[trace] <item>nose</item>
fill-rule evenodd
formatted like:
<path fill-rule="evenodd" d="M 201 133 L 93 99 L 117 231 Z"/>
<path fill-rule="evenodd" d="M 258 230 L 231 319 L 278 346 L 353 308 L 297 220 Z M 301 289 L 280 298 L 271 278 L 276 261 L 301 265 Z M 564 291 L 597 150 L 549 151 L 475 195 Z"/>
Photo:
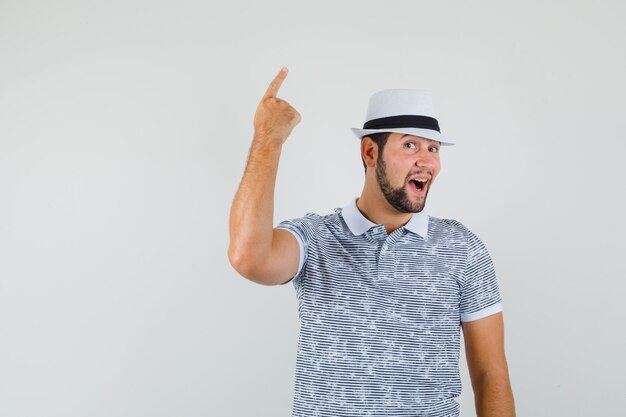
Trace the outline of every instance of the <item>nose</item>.
<path fill-rule="evenodd" d="M 416 153 L 415 162 L 415 166 L 430 170 L 434 164 L 434 160 L 435 156 L 433 154 L 430 150 L 428 146 L 424 146 Z"/>

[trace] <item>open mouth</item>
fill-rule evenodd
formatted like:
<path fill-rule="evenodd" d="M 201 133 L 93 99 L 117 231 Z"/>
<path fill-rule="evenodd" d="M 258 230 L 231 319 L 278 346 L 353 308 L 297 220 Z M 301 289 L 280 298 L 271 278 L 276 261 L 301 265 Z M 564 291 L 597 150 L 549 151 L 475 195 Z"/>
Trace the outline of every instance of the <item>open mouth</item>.
<path fill-rule="evenodd" d="M 426 190 L 428 181 L 422 181 L 413 179 L 409 181 L 410 187 L 416 192 L 421 194 Z"/>

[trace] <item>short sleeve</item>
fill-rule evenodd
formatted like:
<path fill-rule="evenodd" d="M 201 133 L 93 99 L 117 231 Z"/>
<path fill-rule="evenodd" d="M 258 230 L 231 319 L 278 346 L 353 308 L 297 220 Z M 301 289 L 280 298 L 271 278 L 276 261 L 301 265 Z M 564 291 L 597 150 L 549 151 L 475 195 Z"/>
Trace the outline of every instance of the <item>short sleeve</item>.
<path fill-rule="evenodd" d="M 311 239 L 310 226 L 306 220 L 307 217 L 303 218 L 299 218 L 281 221 L 276 227 L 278 229 L 282 229 L 287 230 L 293 234 L 298 242 L 300 250 L 299 265 L 297 272 L 292 278 L 279 285 L 284 285 L 290 282 L 294 279 L 300 279 L 303 272 L 304 266 L 308 257 L 308 250 Z M 310 214 L 306 215 L 310 217 Z"/>
<path fill-rule="evenodd" d="M 496 313 L 502 311 L 502 303 L 495 271 L 490 254 L 481 240 L 472 232 L 468 230 L 468 251 L 467 260 L 462 287 L 460 305 L 460 318 L 462 322 L 477 320 Z"/>

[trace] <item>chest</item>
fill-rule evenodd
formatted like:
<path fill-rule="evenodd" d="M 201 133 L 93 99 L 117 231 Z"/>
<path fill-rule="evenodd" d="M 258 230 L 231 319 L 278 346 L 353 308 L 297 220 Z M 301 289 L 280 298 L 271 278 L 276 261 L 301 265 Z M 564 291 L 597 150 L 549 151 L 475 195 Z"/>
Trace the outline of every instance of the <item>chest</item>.
<path fill-rule="evenodd" d="M 354 247 L 337 246 L 331 251 L 323 253 L 316 263 L 316 269 L 308 280 L 307 291 L 309 301 L 318 306 L 317 311 L 339 323 L 376 319 L 383 320 L 389 325 L 405 329 L 431 327 L 435 332 L 437 327 L 449 325 L 458 325 L 461 282 L 466 259 L 465 252 L 444 242 L 440 244 L 422 245 L 413 241 L 380 241 Z"/>

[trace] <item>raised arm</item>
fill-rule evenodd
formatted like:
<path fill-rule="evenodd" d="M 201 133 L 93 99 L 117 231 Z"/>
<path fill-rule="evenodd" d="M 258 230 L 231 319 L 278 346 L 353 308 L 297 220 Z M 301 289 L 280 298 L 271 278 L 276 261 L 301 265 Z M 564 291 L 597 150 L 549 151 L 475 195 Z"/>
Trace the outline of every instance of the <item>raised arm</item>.
<path fill-rule="evenodd" d="M 289 103 L 277 97 L 278 91 L 287 74 L 287 69 L 283 68 L 271 82 L 257 108 L 254 118 L 254 134 L 243 176 L 233 201 L 230 213 L 230 239 L 228 253 L 230 263 L 241 275 L 255 282 L 266 285 L 275 285 L 286 281 L 294 275 L 297 270 L 299 259 L 299 248 L 297 240 L 290 232 L 273 228 L 274 193 L 277 172 L 282 146 L 295 126 L 300 122 L 301 116 Z"/>

